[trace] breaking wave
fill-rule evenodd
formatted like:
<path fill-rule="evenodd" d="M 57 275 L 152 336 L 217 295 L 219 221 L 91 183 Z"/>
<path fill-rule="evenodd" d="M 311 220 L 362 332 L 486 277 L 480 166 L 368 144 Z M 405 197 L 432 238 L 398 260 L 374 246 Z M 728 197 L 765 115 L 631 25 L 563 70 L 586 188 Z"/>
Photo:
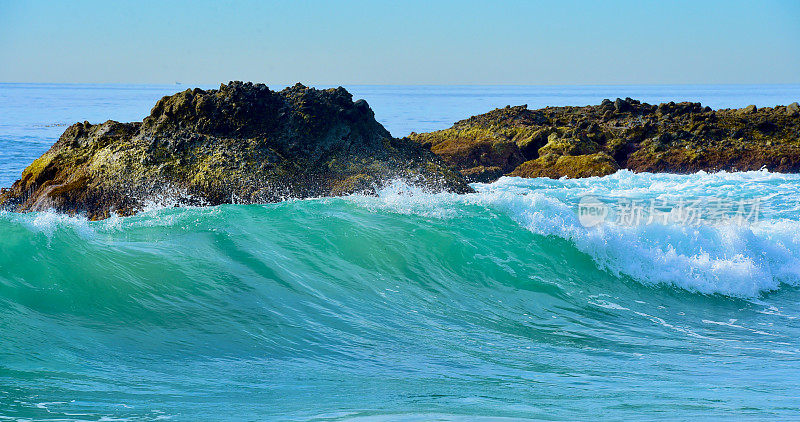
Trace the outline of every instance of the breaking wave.
<path fill-rule="evenodd" d="M 800 282 L 800 215 L 796 198 L 800 177 L 766 172 L 660 175 L 619 172 L 608 177 L 571 180 L 504 178 L 492 184 L 477 184 L 474 194 L 429 193 L 399 181 L 382 189 L 378 195 L 289 201 L 275 204 L 202 207 L 154 207 L 135 216 L 94 222 L 55 213 L 0 214 L 0 410 L 7 419 L 242 419 L 457 418 L 461 416 L 545 417 L 549 414 L 525 402 L 548 403 L 567 419 L 593 414 L 620 415 L 633 408 L 638 416 L 680 402 L 700 370 L 726 380 L 731 399 L 743 405 L 773 403 L 765 414 L 778 416 L 793 397 L 791 380 L 775 391 L 768 380 L 799 352 L 796 299 Z M 730 205 L 744 200 L 760 205 L 743 220 L 703 218 L 690 222 L 640 220 L 626 223 L 614 218 L 620 204 L 656 203 L 660 213 L 673 216 L 677 205 L 714 197 Z M 588 225 L 580 217 L 581 201 L 590 196 L 611 211 L 601 223 Z M 744 381 L 748 358 L 778 359 L 760 381 Z M 730 369 L 703 366 L 696 357 L 715 353 L 732 364 Z M 307 408 L 311 397 L 325 396 L 324 412 Z M 643 393 L 603 397 L 602 388 Z M 658 368 L 666 360 L 679 369 L 665 372 Z M 770 400 L 760 400 L 754 391 L 770 391 Z M 695 409 L 700 413 L 716 405 L 710 401 Z"/>

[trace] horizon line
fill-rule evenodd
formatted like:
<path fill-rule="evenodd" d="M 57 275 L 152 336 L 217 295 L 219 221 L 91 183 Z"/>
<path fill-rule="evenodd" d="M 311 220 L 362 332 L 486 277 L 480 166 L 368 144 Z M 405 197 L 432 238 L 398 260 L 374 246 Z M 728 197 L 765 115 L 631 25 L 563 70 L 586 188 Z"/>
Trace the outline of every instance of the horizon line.
<path fill-rule="evenodd" d="M 299 83 L 308 87 L 367 86 L 383 87 L 387 86 L 408 87 L 529 87 L 533 86 L 542 87 L 618 87 L 653 86 L 799 86 L 800 82 L 756 83 L 752 82 L 734 83 L 577 83 L 573 84 L 567 83 L 451 83 L 444 84 L 426 83 L 332 83 L 310 82 L 286 82 L 272 83 L 232 79 L 227 81 L 215 83 L 190 83 L 176 82 L 172 83 L 122 82 L 36 82 L 14 81 L 0 81 L 0 85 L 115 85 L 138 86 L 184 86 L 188 87 L 215 86 L 236 81 L 258 83 L 270 86 L 281 86 L 290 87 Z"/>

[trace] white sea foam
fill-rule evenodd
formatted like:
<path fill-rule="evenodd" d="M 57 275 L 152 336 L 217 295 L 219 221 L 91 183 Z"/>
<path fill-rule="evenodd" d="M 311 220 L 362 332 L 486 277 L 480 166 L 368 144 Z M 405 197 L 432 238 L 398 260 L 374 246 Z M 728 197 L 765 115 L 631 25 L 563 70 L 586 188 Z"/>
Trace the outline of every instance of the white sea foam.
<path fill-rule="evenodd" d="M 50 211 L 39 212 L 20 214 L 4 212 L 2 216 L 11 221 L 22 225 L 32 232 L 46 235 L 49 239 L 60 227 L 71 227 L 73 231 L 83 237 L 87 238 L 91 236 L 93 232 L 88 220 L 83 216 L 72 216 L 50 210 Z"/>
<path fill-rule="evenodd" d="M 375 197 L 353 195 L 344 200 L 372 211 L 417 215 L 427 218 L 450 219 L 485 210 L 503 213 L 531 232 L 544 236 L 555 236 L 569 241 L 580 251 L 590 256 L 600 269 L 650 285 L 669 285 L 695 292 L 753 298 L 784 285 L 800 286 L 800 209 L 796 192 L 800 191 L 800 175 L 785 175 L 764 171 L 733 173 L 699 173 L 691 175 L 641 174 L 621 171 L 613 175 L 597 178 L 557 180 L 505 178 L 491 184 L 475 184 L 477 193 L 463 195 L 436 193 L 399 181 L 388 184 Z M 582 226 L 577 214 L 578 201 L 586 195 L 608 198 L 703 198 L 711 196 L 723 196 L 730 199 L 757 198 L 763 200 L 760 219 L 739 224 L 652 224 L 622 225 L 611 222 L 590 227 Z M 33 232 L 42 233 L 50 237 L 60 228 L 67 227 L 84 238 L 93 238 L 97 231 L 105 233 L 145 226 L 195 226 L 208 217 L 224 211 L 218 207 L 195 209 L 172 209 L 176 203 L 154 203 L 135 218 L 114 217 L 100 222 L 90 222 L 82 217 L 72 217 L 53 212 L 23 214 L 3 213 L 2 218 L 18 222 Z M 296 201 L 289 206 L 302 206 L 307 201 Z"/>
<path fill-rule="evenodd" d="M 664 284 L 702 293 L 754 298 L 764 292 L 778 289 L 781 284 L 800 285 L 800 216 L 795 192 L 800 191 L 800 176 L 771 173 L 766 171 L 730 173 L 699 173 L 691 175 L 643 174 L 621 171 L 608 177 L 560 180 L 505 178 L 491 184 L 475 184 L 478 193 L 465 195 L 433 194 L 399 183 L 392 184 L 380 192 L 377 202 L 362 198 L 363 203 L 406 214 L 411 213 L 447 219 L 458 213 L 457 204 L 480 205 L 504 212 L 526 229 L 544 236 L 555 236 L 571 241 L 578 250 L 589 255 L 599 267 L 618 276 L 626 276 L 645 284 Z M 646 224 L 626 226 L 609 223 L 587 228 L 581 224 L 576 213 L 579 199 L 587 194 L 617 198 L 701 198 L 720 195 L 731 199 L 758 198 L 764 202 L 760 220 L 733 224 Z"/>

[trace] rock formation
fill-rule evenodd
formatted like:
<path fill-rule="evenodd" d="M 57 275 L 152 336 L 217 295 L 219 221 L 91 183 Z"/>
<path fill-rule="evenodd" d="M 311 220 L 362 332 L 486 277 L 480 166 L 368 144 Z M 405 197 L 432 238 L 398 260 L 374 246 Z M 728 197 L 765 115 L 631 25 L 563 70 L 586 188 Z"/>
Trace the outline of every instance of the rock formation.
<path fill-rule="evenodd" d="M 690 102 L 651 105 L 630 99 L 604 100 L 600 105 L 581 107 L 549 107 L 533 111 L 524 106 L 502 108 L 455 123 L 451 128 L 396 140 L 376 120 L 365 100 L 354 101 L 344 88 L 318 90 L 298 84 L 275 93 L 262 84 L 232 82 L 215 90 L 188 90 L 160 99 L 144 122 L 122 123 L 110 121 L 100 124 L 78 123 L 69 127 L 51 149 L 25 169 L 20 180 L 0 193 L 0 207 L 16 211 L 54 210 L 101 220 L 114 213 L 130 215 L 155 199 L 178 198 L 182 204 L 264 203 L 282 200 L 374 191 L 396 177 L 433 189 L 463 193 L 471 191 L 466 181 L 492 181 L 502 176 L 570 178 L 608 175 L 623 167 L 638 172 L 689 173 L 699 171 L 767 169 L 782 172 L 800 172 L 800 105 L 715 110 Z"/>
<path fill-rule="evenodd" d="M 81 213 L 92 219 L 106 218 L 112 213 L 128 215 L 140 210 L 148 201 L 166 197 L 179 197 L 182 203 L 198 204 L 249 203 L 273 202 L 289 198 L 305 198 L 374 190 L 395 177 L 432 188 L 464 193 L 471 190 L 461 175 L 428 150 L 409 140 L 393 138 L 374 118 L 373 112 L 364 100 L 352 101 L 352 96 L 343 88 L 320 90 L 298 85 L 275 92 L 260 84 L 232 82 L 215 90 L 188 90 L 160 99 L 144 122 L 122 123 L 110 121 L 101 124 L 77 123 L 68 128 L 51 149 L 25 169 L 20 179 L 0 195 L 0 207 L 17 211 L 27 211 L 51 209 L 72 214 Z"/>
<path fill-rule="evenodd" d="M 778 172 L 800 172 L 800 107 L 797 103 L 771 108 L 758 108 L 753 105 L 740 109 L 713 110 L 698 103 L 664 103 L 656 106 L 628 99 L 604 100 L 601 105 L 581 107 L 549 107 L 531 111 L 525 106 L 507 107 L 457 122 L 449 129 L 429 133 L 411 134 L 411 139 L 427 147 L 460 170 L 471 181 L 492 181 L 503 175 L 527 177 L 582 177 L 607 175 L 623 167 L 638 172 L 692 173 L 701 170 L 757 170 L 763 167 Z"/>

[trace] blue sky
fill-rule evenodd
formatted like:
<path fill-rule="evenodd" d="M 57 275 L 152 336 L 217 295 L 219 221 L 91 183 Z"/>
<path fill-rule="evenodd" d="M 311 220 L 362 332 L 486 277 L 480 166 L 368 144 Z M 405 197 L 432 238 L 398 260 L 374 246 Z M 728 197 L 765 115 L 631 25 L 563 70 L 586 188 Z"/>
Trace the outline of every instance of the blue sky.
<path fill-rule="evenodd" d="M 651 84 L 716 83 L 800 83 L 800 0 L 724 1 L 392 1 L 107 1 L 0 1 L 0 82 L 95 82 L 212 84 L 236 79 L 268 82 L 272 85 L 300 81 L 311 84 Z"/>

